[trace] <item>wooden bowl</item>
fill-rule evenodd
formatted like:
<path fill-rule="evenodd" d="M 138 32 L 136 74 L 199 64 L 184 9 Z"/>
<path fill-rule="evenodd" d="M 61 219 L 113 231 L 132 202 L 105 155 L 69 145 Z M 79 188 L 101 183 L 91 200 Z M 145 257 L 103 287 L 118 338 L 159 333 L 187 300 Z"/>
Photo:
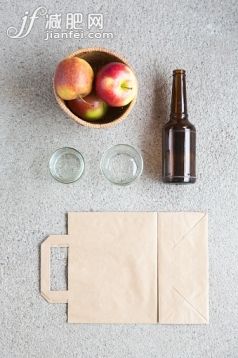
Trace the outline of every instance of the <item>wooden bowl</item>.
<path fill-rule="evenodd" d="M 108 128 L 113 126 L 121 122 L 128 116 L 132 109 L 136 101 L 136 96 L 127 106 L 119 107 L 109 107 L 107 112 L 103 118 L 99 120 L 95 121 L 88 121 L 78 117 L 66 106 L 65 101 L 60 98 L 57 94 L 53 84 L 54 93 L 57 101 L 61 109 L 72 119 L 76 122 L 84 126 L 92 128 Z M 101 48 L 87 48 L 83 49 L 80 49 L 67 56 L 67 58 L 71 58 L 75 56 L 85 59 L 92 67 L 96 76 L 99 69 L 106 64 L 112 62 L 119 62 L 123 63 L 127 65 L 131 68 L 125 59 L 117 54 L 111 51 Z"/>

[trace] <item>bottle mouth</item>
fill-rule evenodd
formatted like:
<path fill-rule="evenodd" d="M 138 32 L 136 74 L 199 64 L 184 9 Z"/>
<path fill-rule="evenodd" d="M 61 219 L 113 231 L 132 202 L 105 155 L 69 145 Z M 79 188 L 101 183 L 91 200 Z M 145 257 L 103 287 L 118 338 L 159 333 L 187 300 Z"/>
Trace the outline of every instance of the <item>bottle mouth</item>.
<path fill-rule="evenodd" d="M 183 69 L 177 69 L 173 70 L 173 75 L 180 74 L 182 74 L 186 75 L 186 71 Z"/>

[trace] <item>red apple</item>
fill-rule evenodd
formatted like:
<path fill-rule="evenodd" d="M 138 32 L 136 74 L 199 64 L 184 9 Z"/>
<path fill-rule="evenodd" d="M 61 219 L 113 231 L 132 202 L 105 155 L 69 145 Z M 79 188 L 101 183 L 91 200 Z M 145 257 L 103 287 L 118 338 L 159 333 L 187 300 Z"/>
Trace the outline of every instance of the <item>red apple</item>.
<path fill-rule="evenodd" d="M 135 97 L 137 93 L 137 81 L 135 76 L 131 69 L 126 65 L 122 63 L 118 62 L 113 62 L 104 66 L 98 73 L 96 77 L 96 91 L 99 97 L 100 97 L 109 105 L 115 107 L 119 107 L 124 106 L 130 103 Z"/>
<path fill-rule="evenodd" d="M 59 63 L 56 69 L 54 80 L 54 84 L 56 92 L 60 98 L 66 100 L 70 100 L 74 99 L 78 97 L 84 97 L 88 95 L 91 91 L 93 82 L 94 74 L 93 70 L 89 63 L 82 59 L 78 57 L 73 57 L 71 58 L 65 59 Z"/>
<path fill-rule="evenodd" d="M 94 94 L 90 94 L 82 99 L 82 98 L 75 99 L 70 101 L 67 101 L 66 103 L 69 109 L 77 116 L 83 119 L 91 121 L 101 119 L 105 114 L 108 108 L 108 105 L 100 98 Z"/>

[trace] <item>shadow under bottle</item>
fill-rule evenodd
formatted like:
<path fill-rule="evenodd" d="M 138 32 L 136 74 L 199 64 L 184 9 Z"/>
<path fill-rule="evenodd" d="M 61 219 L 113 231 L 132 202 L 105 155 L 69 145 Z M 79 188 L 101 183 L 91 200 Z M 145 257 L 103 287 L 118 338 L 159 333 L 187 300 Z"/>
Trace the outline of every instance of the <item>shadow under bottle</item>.
<path fill-rule="evenodd" d="M 177 184 L 195 183 L 196 179 L 196 128 L 188 121 L 186 90 L 186 75 L 185 70 L 173 70 L 173 80 L 172 91 L 171 108 L 170 121 L 163 126 L 162 145 L 162 160 L 163 182 L 168 183 L 179 183 Z"/>

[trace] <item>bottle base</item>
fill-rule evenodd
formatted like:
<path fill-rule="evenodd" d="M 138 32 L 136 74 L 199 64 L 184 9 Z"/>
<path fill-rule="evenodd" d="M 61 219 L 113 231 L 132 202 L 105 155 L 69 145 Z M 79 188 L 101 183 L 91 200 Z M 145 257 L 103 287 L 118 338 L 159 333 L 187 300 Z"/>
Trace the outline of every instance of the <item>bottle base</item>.
<path fill-rule="evenodd" d="M 162 178 L 162 179 L 164 183 L 179 184 L 192 184 L 196 182 L 196 177 L 194 176 L 166 176 Z"/>

